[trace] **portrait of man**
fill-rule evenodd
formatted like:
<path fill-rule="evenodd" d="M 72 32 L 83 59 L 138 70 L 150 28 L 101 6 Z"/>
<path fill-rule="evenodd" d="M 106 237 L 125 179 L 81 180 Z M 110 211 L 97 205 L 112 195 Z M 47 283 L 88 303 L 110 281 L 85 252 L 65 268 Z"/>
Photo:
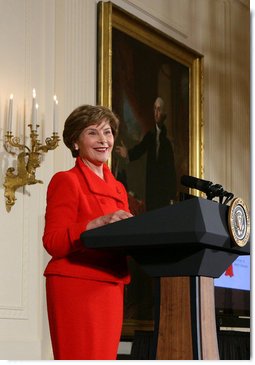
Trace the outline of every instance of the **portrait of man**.
<path fill-rule="evenodd" d="M 189 68 L 141 42 L 114 28 L 112 32 L 112 108 L 119 117 L 120 123 L 119 130 L 112 156 L 112 170 L 116 178 L 124 184 L 128 193 L 130 210 L 135 215 L 163 207 L 179 200 L 179 194 L 181 190 L 180 177 L 189 173 Z M 154 317 L 154 281 L 146 275 L 135 261 L 131 258 L 129 265 L 132 278 L 130 285 L 126 288 L 124 320 L 139 321 L 151 321 Z"/>
<path fill-rule="evenodd" d="M 116 146 L 115 151 L 123 158 L 131 162 L 138 159 L 146 153 L 146 166 L 145 189 L 145 207 L 146 211 L 159 208 L 168 205 L 176 199 L 176 174 L 174 156 L 172 145 L 167 135 L 167 130 L 164 122 L 166 118 L 166 114 L 164 108 L 164 102 L 161 97 L 157 97 L 154 103 L 153 109 L 154 113 L 154 125 L 143 137 L 139 143 L 129 149 L 123 144 Z"/>

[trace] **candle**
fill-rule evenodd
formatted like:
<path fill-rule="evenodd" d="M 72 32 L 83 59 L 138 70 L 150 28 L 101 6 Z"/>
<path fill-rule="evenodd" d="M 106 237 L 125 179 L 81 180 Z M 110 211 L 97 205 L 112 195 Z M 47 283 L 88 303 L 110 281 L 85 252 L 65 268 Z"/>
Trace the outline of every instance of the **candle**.
<path fill-rule="evenodd" d="M 58 102 L 57 97 L 58 96 L 54 95 L 53 100 L 54 100 L 53 111 L 53 133 L 57 133 L 58 131 L 58 119 L 57 108 Z"/>
<path fill-rule="evenodd" d="M 35 126 L 37 127 L 38 110 L 39 106 L 36 102 L 35 109 Z"/>
<path fill-rule="evenodd" d="M 33 94 L 32 103 L 32 131 L 36 131 L 37 130 L 36 123 L 36 92 L 34 88 L 32 94 Z"/>
<path fill-rule="evenodd" d="M 12 120 L 13 104 L 13 94 L 11 94 L 10 97 L 9 102 L 8 117 L 7 131 L 10 132 L 11 132 L 12 126 Z"/>

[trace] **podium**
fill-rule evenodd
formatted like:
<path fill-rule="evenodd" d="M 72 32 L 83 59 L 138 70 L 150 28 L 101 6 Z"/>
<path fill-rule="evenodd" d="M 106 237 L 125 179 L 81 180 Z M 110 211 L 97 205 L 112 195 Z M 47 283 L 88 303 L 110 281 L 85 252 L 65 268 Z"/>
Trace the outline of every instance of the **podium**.
<path fill-rule="evenodd" d="M 244 247 L 235 246 L 230 237 L 228 226 L 228 211 L 229 207 L 210 200 L 195 197 L 188 200 L 145 213 L 141 215 L 117 222 L 95 229 L 87 231 L 81 234 L 81 240 L 86 247 L 96 249 L 111 250 L 127 255 L 132 256 L 148 275 L 159 280 L 159 292 L 157 306 L 157 314 L 155 320 L 155 360 L 193 360 L 197 359 L 206 360 L 219 360 L 215 315 L 214 290 L 213 278 L 218 278 L 239 255 L 249 255 L 250 251 L 249 241 Z"/>

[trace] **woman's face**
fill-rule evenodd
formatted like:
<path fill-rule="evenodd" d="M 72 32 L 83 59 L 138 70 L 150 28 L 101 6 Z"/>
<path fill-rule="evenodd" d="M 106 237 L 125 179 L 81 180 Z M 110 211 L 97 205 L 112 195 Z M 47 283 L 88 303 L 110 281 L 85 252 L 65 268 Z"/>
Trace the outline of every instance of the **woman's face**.
<path fill-rule="evenodd" d="M 75 144 L 75 147 L 79 149 L 79 155 L 83 160 L 98 166 L 102 164 L 108 160 L 111 154 L 114 142 L 114 138 L 108 119 L 102 119 L 101 123 L 97 125 L 95 124 L 89 126 L 84 129 L 80 135 L 78 140 Z"/>

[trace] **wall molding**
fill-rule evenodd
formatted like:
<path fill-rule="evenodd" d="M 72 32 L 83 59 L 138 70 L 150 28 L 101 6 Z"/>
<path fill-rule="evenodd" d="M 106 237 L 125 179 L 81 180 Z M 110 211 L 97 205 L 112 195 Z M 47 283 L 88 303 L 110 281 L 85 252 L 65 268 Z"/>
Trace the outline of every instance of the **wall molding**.
<path fill-rule="evenodd" d="M 115 4 L 121 7 L 125 10 L 133 14 L 157 29 L 172 37 L 186 42 L 190 37 L 192 22 L 192 15 L 194 11 L 194 0 L 179 0 L 173 4 L 171 13 L 168 8 L 170 5 L 169 1 L 158 1 L 151 4 L 148 0 L 145 7 L 143 0 L 112 0 Z M 161 11 L 157 10 L 161 8 Z"/>
<path fill-rule="evenodd" d="M 13 209 L 22 210 L 22 226 L 21 230 L 23 235 L 20 239 L 21 248 L 22 256 L 20 257 L 21 265 L 20 271 L 19 275 L 21 279 L 20 284 L 20 297 L 17 298 L 17 304 L 3 305 L 0 304 L 0 319 L 28 319 L 29 288 L 29 216 L 30 212 L 28 204 L 26 202 L 29 198 L 24 191 L 18 196 L 19 202 L 17 200 Z M 15 217 L 13 212 L 8 213 L 13 215 Z M 14 218 L 13 222 L 14 224 L 16 220 Z M 11 290 L 15 290 L 15 288 L 11 288 Z"/>

